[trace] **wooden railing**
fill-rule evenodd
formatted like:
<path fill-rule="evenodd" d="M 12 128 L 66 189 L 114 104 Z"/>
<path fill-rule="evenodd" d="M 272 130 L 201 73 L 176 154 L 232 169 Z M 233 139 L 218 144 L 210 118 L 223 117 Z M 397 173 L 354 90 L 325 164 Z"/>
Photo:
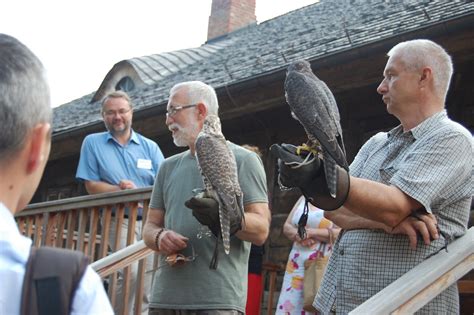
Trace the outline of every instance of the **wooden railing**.
<path fill-rule="evenodd" d="M 462 237 L 448 245 L 448 252 L 443 250 L 428 259 L 414 268 L 361 305 L 350 313 L 354 315 L 377 314 L 412 314 L 425 305 L 440 293 L 474 268 L 474 226 Z M 91 265 L 98 273 L 106 275 L 129 262 L 133 261 L 133 257 L 140 258 L 150 250 L 141 242 L 122 250 Z M 267 302 L 265 306 L 266 314 L 274 314 L 274 293 L 277 292 L 276 283 L 277 273 L 283 270 L 282 266 L 269 263 L 264 263 L 264 276 L 269 276 L 269 286 Z"/>
<path fill-rule="evenodd" d="M 128 266 L 139 260 L 138 280 L 135 288 L 130 288 L 127 280 L 123 300 L 127 301 L 126 296 L 133 291 L 135 295 L 135 309 L 140 310 L 143 293 L 143 281 L 145 270 L 143 258 L 154 252 L 147 248 L 142 240 L 133 244 L 132 237 L 135 224 L 144 224 L 148 210 L 148 204 L 151 193 L 151 188 L 146 188 L 72 198 L 39 203 L 30 205 L 15 216 L 21 233 L 32 239 L 35 246 L 49 246 L 65 248 L 81 251 L 89 256 L 92 268 L 103 278 L 108 280 L 108 294 L 113 306 L 115 302 L 116 273 L 122 270 L 127 278 L 130 272 Z M 113 253 L 109 253 L 108 246 L 108 233 L 112 220 L 121 223 L 125 206 L 131 209 L 131 219 L 136 213 L 139 201 L 144 203 L 143 221 L 129 220 L 129 246 Z M 274 297 L 277 292 L 276 281 L 277 273 L 283 272 L 284 267 L 266 262 L 263 266 L 264 277 L 268 277 L 269 285 L 268 299 L 265 306 L 268 314 L 273 314 L 275 301 Z M 115 206 L 117 215 L 112 216 L 112 210 Z M 153 268 L 157 267 L 157 259 L 154 260 Z M 135 310 L 135 314 L 141 313 Z M 123 305 L 126 310 L 127 305 Z"/>
<path fill-rule="evenodd" d="M 153 251 L 146 246 L 143 241 L 140 241 L 111 255 L 97 261 L 91 264 L 91 267 L 102 277 L 108 276 L 108 275 L 117 271 L 127 265 L 150 254 Z M 266 262 L 262 265 L 263 275 L 263 279 L 268 278 L 269 286 L 266 302 L 264 306 L 267 315 L 275 314 L 274 313 L 275 302 L 274 297 L 277 292 L 276 282 L 277 274 L 284 271 L 284 267 L 280 265 Z M 262 297 L 262 304 L 263 302 L 263 295 Z M 156 269 L 156 263 L 154 267 Z"/>
<path fill-rule="evenodd" d="M 141 308 L 143 292 L 143 281 L 145 270 L 144 257 L 151 254 L 151 250 L 135 247 L 134 242 L 135 225 L 144 224 L 148 211 L 148 204 L 151 193 L 151 187 L 139 189 L 79 197 L 40 203 L 29 205 L 25 210 L 20 212 L 15 216 L 20 232 L 33 240 L 35 246 L 49 246 L 79 250 L 89 257 L 94 266 L 103 266 L 104 262 L 107 266 L 111 256 L 116 256 L 120 251 L 109 256 L 110 252 L 109 241 L 109 233 L 112 221 L 121 226 L 124 219 L 125 207 L 129 212 L 127 239 L 127 250 L 133 252 L 125 261 L 114 266 L 113 270 L 105 266 L 100 271 L 101 276 L 106 278 L 108 285 L 108 294 L 112 304 L 115 305 L 117 281 L 117 271 L 123 271 L 124 279 L 124 284 L 121 299 L 124 303 L 123 308 L 119 313 L 123 313 L 127 308 L 129 294 L 135 294 L 135 314 L 141 314 Z M 132 288 L 129 281 L 131 269 L 130 264 L 138 261 L 138 277 L 136 285 Z M 143 206 L 142 222 L 136 220 L 138 208 Z M 115 239 L 120 240 L 121 230 L 116 228 Z"/>
<path fill-rule="evenodd" d="M 448 245 L 448 252 L 443 250 L 418 265 L 375 295 L 350 313 L 351 315 L 362 314 L 411 314 L 415 312 L 425 305 L 440 293 L 474 268 L 474 228 L 472 226 L 464 236 L 456 240 Z"/>
<path fill-rule="evenodd" d="M 144 224 L 148 211 L 148 204 L 151 193 L 151 187 L 97 195 L 85 196 L 30 205 L 15 216 L 21 233 L 33 239 L 35 246 L 45 245 L 80 250 L 90 257 L 94 269 L 104 278 L 108 278 L 108 293 L 113 306 L 115 302 L 116 272 L 122 270 L 125 276 L 125 289 L 123 295 L 124 309 L 127 309 L 126 297 L 130 294 L 135 294 L 135 314 L 140 314 L 143 292 L 143 280 L 145 272 L 144 258 L 153 252 L 144 245 L 143 241 L 133 243 L 133 235 L 135 224 Z M 449 252 L 442 251 L 417 266 L 351 312 L 351 314 L 399 314 L 412 313 L 421 308 L 437 295 L 464 275 L 474 268 L 474 228 L 470 228 L 467 234 L 448 245 Z M 143 203 L 143 221 L 130 220 L 126 248 L 110 254 L 108 248 L 108 234 L 112 220 L 120 224 L 123 220 L 125 206 L 130 210 L 130 218 L 135 218 L 139 203 Z M 266 308 L 267 314 L 272 314 L 274 303 L 274 294 L 278 291 L 276 287 L 276 274 L 282 271 L 282 267 L 268 263 L 263 266 L 264 272 L 269 278 L 269 290 Z M 139 260 L 138 279 L 135 287 L 131 288 L 128 281 L 130 274 L 130 264 Z M 472 283 L 468 280 L 467 286 L 471 289 Z M 153 266 L 157 267 L 157 258 Z M 116 215 L 112 216 L 113 207 Z"/>

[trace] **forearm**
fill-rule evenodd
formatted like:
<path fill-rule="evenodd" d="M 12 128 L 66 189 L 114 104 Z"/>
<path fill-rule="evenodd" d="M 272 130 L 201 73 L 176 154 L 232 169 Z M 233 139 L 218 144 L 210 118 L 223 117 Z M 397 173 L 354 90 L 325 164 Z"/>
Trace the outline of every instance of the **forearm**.
<path fill-rule="evenodd" d="M 270 212 L 268 208 L 268 204 L 264 203 L 257 203 L 246 206 L 246 210 L 241 230 L 236 233 L 236 235 L 239 239 L 250 242 L 256 245 L 263 245 L 267 238 L 269 233 L 271 218 Z"/>
<path fill-rule="evenodd" d="M 306 227 L 306 238 L 311 238 L 317 241 L 324 242 L 330 241 L 329 240 L 329 230 L 325 228 L 312 228 Z M 298 235 L 297 228 L 293 224 L 289 223 L 285 223 L 283 228 L 283 232 L 286 237 L 290 240 L 293 241 L 301 241 Z"/>
<path fill-rule="evenodd" d="M 338 234 L 339 234 L 340 228 L 307 228 L 307 237 L 319 242 L 323 242 L 327 243 L 332 242 L 336 239 Z"/>
<path fill-rule="evenodd" d="M 86 181 L 85 183 L 85 187 L 88 193 L 91 194 L 96 194 L 110 192 L 119 191 L 121 190 L 119 186 L 118 185 L 114 185 L 101 181 Z"/>
<path fill-rule="evenodd" d="M 296 240 L 297 232 L 297 228 L 292 224 L 286 221 L 283 227 L 283 233 L 289 240 L 294 241 Z"/>
<path fill-rule="evenodd" d="M 157 233 L 158 233 L 160 228 L 157 224 L 153 223 L 147 221 L 144 226 L 143 232 L 142 235 L 144 242 L 147 246 L 148 247 L 154 250 L 157 250 L 156 237 Z"/>
<path fill-rule="evenodd" d="M 410 197 L 394 186 L 387 185 L 373 181 L 354 177 L 350 177 L 350 189 L 348 198 L 344 205 L 351 212 L 359 216 L 372 221 L 376 221 L 392 227 L 396 226 L 414 210 L 422 206 L 415 200 Z M 368 222 L 362 221 L 361 224 L 364 225 Z M 357 224 L 357 222 L 352 223 Z"/>
<path fill-rule="evenodd" d="M 342 207 L 337 210 L 333 211 L 325 211 L 324 214 L 325 217 L 341 228 L 346 230 L 357 229 L 380 229 L 385 231 L 390 228 L 383 223 L 368 219 L 355 214 L 346 208 Z"/>
<path fill-rule="evenodd" d="M 162 225 L 161 218 L 162 214 L 158 213 L 158 211 L 163 211 L 158 209 L 150 209 L 149 212 L 147 221 L 145 223 L 142 234 L 143 239 L 145 244 L 150 248 L 154 250 L 158 250 L 157 241 L 157 234 L 163 227 L 163 223 Z"/>

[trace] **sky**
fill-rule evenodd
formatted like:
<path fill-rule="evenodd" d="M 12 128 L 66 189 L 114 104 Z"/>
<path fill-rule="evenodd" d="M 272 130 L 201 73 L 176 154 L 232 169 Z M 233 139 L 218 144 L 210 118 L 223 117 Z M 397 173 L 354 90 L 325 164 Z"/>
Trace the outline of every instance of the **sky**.
<path fill-rule="evenodd" d="M 130 58 L 195 47 L 204 44 L 207 38 L 207 30 L 212 0 L 68 0 L 0 0 L 0 33 L 4 33 L 15 37 L 29 47 L 40 59 L 46 68 L 51 90 L 52 107 L 55 107 L 79 98 L 96 90 L 110 69 L 119 61 Z M 310 4 L 318 0 L 256 0 L 256 14 L 258 23 Z"/>

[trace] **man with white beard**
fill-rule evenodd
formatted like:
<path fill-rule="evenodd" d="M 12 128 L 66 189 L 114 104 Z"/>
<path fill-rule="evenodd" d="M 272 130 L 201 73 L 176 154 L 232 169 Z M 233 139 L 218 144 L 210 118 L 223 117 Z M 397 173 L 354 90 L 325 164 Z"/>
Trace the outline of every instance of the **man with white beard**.
<path fill-rule="evenodd" d="M 195 141 L 208 115 L 217 115 L 218 111 L 217 97 L 213 88 L 199 81 L 179 83 L 171 89 L 167 110 L 166 122 L 176 145 L 190 149 L 166 159 L 161 167 L 155 183 L 150 203 L 150 209 L 144 229 L 144 240 L 148 247 L 160 253 L 160 268 L 156 271 L 150 304 L 150 315 L 177 314 L 204 314 L 217 315 L 244 314 L 246 301 L 248 257 L 251 243 L 262 245 L 268 236 L 271 216 L 268 206 L 266 178 L 262 162 L 256 154 L 235 144 L 226 142 L 235 155 L 237 164 L 239 184 L 243 191 L 244 215 L 242 226 L 230 239 L 230 253 L 226 256 L 223 246 L 218 246 L 219 256 L 219 263 L 216 270 L 209 270 L 209 264 L 214 252 L 215 240 L 213 236 L 203 237 L 199 234 L 203 225 L 214 226 L 219 224 L 218 205 L 212 198 L 194 198 L 193 190 L 203 188 L 203 182 L 198 167 L 195 154 Z"/>

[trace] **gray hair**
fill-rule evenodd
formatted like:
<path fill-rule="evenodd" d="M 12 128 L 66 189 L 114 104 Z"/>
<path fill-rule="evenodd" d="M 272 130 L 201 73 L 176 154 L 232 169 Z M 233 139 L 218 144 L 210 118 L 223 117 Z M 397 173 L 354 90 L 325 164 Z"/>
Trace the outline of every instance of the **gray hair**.
<path fill-rule="evenodd" d="M 40 123 L 51 123 L 52 119 L 52 111 L 50 103 L 50 91 L 46 78 L 44 68 L 40 60 L 23 44 L 15 38 L 5 34 L 0 34 L 0 162 L 9 158 L 23 147 L 26 136 L 30 130 Z"/>
<path fill-rule="evenodd" d="M 108 94 L 102 101 L 101 111 L 103 112 L 104 107 L 106 102 L 111 98 L 122 98 L 126 100 L 131 108 L 133 108 L 133 104 L 129 96 L 126 92 L 119 90 L 117 91 L 115 91 Z"/>
<path fill-rule="evenodd" d="M 194 104 L 201 102 L 205 105 L 208 110 L 209 114 L 218 115 L 218 101 L 217 96 L 215 90 L 211 86 L 204 83 L 200 81 L 189 81 L 176 84 L 170 91 L 170 95 L 171 95 L 182 89 L 186 91 L 190 102 Z"/>
<path fill-rule="evenodd" d="M 452 60 L 448 53 L 439 45 L 429 40 L 422 39 L 408 41 L 402 42 L 393 47 L 387 54 L 389 56 L 397 55 L 402 57 L 406 69 L 411 70 L 419 70 L 424 67 L 429 67 L 432 69 L 434 82 L 435 93 L 444 100 L 445 100 L 453 72 L 453 67 Z"/>

